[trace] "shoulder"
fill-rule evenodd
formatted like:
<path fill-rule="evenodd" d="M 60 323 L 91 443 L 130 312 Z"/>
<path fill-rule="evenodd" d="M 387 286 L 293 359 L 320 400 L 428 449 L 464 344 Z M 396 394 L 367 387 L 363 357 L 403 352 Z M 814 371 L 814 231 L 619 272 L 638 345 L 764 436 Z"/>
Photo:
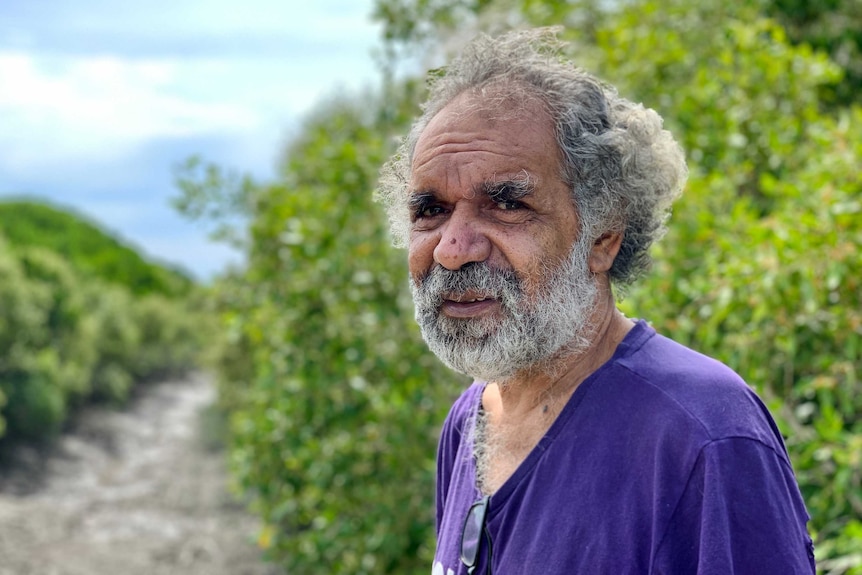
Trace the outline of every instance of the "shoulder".
<path fill-rule="evenodd" d="M 618 363 L 644 379 L 654 382 L 665 382 L 666 392 L 698 391 L 708 387 L 713 391 L 726 391 L 731 393 L 748 388 L 739 375 L 722 363 L 659 334 L 644 322 L 640 322 L 633 332 L 637 330 L 628 349 Z"/>
<path fill-rule="evenodd" d="M 769 411 L 751 387 L 736 373 L 726 365 L 661 335 L 644 324 L 639 324 L 641 334 L 637 344 L 615 363 L 614 368 L 621 393 L 633 398 L 641 408 L 652 410 L 673 425 L 668 428 L 687 428 L 701 438 L 704 444 L 721 439 L 738 437 L 756 440 L 776 451 L 781 457 L 786 457 L 781 436 Z"/>
<path fill-rule="evenodd" d="M 437 457 L 438 461 L 438 472 L 449 473 L 463 442 L 467 428 L 478 408 L 485 383 L 475 382 L 466 389 L 455 402 L 451 408 L 444 422 L 439 440 Z"/>
<path fill-rule="evenodd" d="M 485 384 L 482 382 L 473 382 L 458 398 L 453 404 L 445 420 L 443 428 L 443 433 L 453 433 L 462 434 L 465 426 L 468 420 L 473 417 L 478 407 Z"/>

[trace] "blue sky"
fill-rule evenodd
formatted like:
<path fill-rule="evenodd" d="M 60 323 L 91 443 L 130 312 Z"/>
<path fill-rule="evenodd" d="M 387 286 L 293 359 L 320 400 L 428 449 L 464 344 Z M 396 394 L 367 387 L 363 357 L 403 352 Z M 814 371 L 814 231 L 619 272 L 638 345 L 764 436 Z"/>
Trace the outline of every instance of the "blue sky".
<path fill-rule="evenodd" d="M 209 278 L 238 257 L 227 248 L 207 241 L 205 228 L 181 218 L 168 204 L 175 194 L 172 167 L 193 154 L 263 178 L 272 174 L 278 150 L 302 117 L 320 99 L 338 91 L 359 91 L 377 81 L 372 51 L 379 41 L 379 28 L 370 21 L 373 0 L 151 0 L 147 2 L 117 2 L 105 0 L 1 0 L 0 5 L 0 196 L 35 195 L 76 210 L 116 233 L 150 257 L 181 265 L 201 279 Z"/>

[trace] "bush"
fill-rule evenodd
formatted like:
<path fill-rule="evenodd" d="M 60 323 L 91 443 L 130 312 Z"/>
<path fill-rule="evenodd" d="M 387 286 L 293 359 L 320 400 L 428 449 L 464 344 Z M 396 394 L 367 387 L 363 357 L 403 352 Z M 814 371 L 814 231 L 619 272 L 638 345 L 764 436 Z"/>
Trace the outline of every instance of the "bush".
<path fill-rule="evenodd" d="M 40 200 L 0 200 L 0 230 L 15 248 L 32 247 L 41 248 L 61 256 L 76 274 L 120 285 L 137 295 L 157 293 L 171 297 L 184 297 L 190 292 L 193 282 L 184 272 L 146 261 L 139 253 L 94 223 L 83 217 Z"/>
<path fill-rule="evenodd" d="M 125 402 L 129 395 L 134 379 L 134 369 L 140 349 L 141 331 L 133 311 L 135 302 L 129 292 L 120 287 L 95 283 L 89 286 L 86 295 L 88 306 L 96 320 L 97 326 L 95 347 L 99 352 L 93 375 L 93 399 L 119 404 Z"/>
<path fill-rule="evenodd" d="M 208 338 L 203 315 L 191 306 L 189 301 L 172 299 L 154 294 L 140 298 L 136 301 L 132 310 L 139 333 L 139 349 L 133 359 L 132 371 L 136 380 L 149 380 L 174 376 L 188 371 L 200 364 L 199 356 Z"/>
<path fill-rule="evenodd" d="M 47 296 L 44 303 L 46 316 L 43 326 L 42 339 L 33 343 L 39 348 L 51 349 L 57 356 L 57 379 L 67 400 L 74 405 L 81 402 L 90 396 L 92 376 L 98 353 L 95 343 L 97 325 L 95 319 L 88 312 L 81 284 L 71 268 L 59 255 L 46 249 L 34 247 L 25 247 L 17 251 L 19 260 L 26 275 L 30 281 L 38 284 Z"/>
<path fill-rule="evenodd" d="M 386 224 L 371 196 L 378 168 L 389 150 L 388 125 L 359 106 L 334 102 L 309 121 L 303 136 L 290 146 L 279 183 L 259 188 L 252 221 L 248 272 L 220 284 L 218 296 L 230 342 L 221 360 L 223 400 L 233 409 L 231 463 L 240 489 L 247 494 L 266 524 L 260 541 L 288 571 L 325 574 L 403 573 L 426 572 L 433 554 L 433 459 L 438 427 L 458 390 L 453 377 L 431 357 L 420 340 L 405 287 L 407 275 L 404 255 L 390 249 Z"/>
<path fill-rule="evenodd" d="M 768 20 L 737 20 L 732 12 L 710 26 L 710 11 L 675 2 L 676 19 L 667 20 L 656 4 L 637 1 L 597 28 L 597 44 L 606 64 L 605 76 L 645 101 L 661 103 L 665 117 L 684 140 L 693 173 L 683 199 L 675 210 L 668 237 L 658 246 L 656 271 L 631 294 L 626 308 L 635 316 L 640 311 L 667 335 L 722 360 L 739 372 L 767 401 L 785 437 L 809 511 L 821 569 L 843 564 L 852 573 L 862 573 L 862 555 L 848 555 L 846 550 L 862 546 L 858 519 L 862 514 L 862 474 L 858 473 L 862 443 L 862 292 L 857 271 L 862 268 L 862 189 L 857 170 L 862 158 L 862 109 L 850 108 L 834 116 L 822 113 L 817 98 L 820 87 L 835 80 L 837 67 L 805 46 L 790 47 L 782 30 Z"/>
<path fill-rule="evenodd" d="M 190 291 L 182 299 L 153 294 L 136 297 L 125 285 L 105 283 L 76 268 L 58 253 L 40 245 L 26 242 L 14 245 L 0 237 L 0 434 L 6 440 L 48 440 L 59 431 L 73 409 L 93 399 L 119 403 L 126 400 L 134 383 L 146 377 L 178 373 L 195 365 L 200 348 L 204 345 L 206 331 L 199 329 L 202 316 L 192 309 Z M 40 208 L 35 213 L 48 213 L 52 219 L 73 227 L 74 216 Z M 9 205 L 4 205 L 0 217 L 15 212 Z"/>
<path fill-rule="evenodd" d="M 811 516 L 821 570 L 862 574 L 862 400 L 862 291 L 857 271 L 862 269 L 862 191 L 857 169 L 862 161 L 862 113 L 858 108 L 824 109 L 817 96 L 840 79 L 840 71 L 828 58 L 803 44 L 792 46 L 777 23 L 759 16 L 764 3 L 630 0 L 622 3 L 525 1 L 427 3 L 378 0 L 377 10 L 394 44 L 444 45 L 446 26 L 465 21 L 475 24 L 525 21 L 541 25 L 566 23 L 578 62 L 618 86 L 625 96 L 658 108 L 689 154 L 691 182 L 673 217 L 670 234 L 657 246 L 655 271 L 627 294 L 623 310 L 650 319 L 661 332 L 728 363 L 764 396 L 783 431 Z M 406 129 L 406 102 L 419 101 L 408 82 L 406 94 L 387 93 L 384 101 L 363 97 L 361 105 L 331 104 L 313 117 L 287 151 L 282 175 L 274 185 L 242 190 L 244 200 L 251 198 L 248 270 L 225 280 L 215 290 L 227 344 L 219 357 L 222 403 L 233 412 L 231 461 L 239 488 L 251 497 L 266 526 L 260 540 L 289 570 L 306 573 L 427 573 L 433 546 L 433 457 L 436 435 L 457 387 L 418 340 L 406 291 L 404 256 L 387 249 L 383 218 L 368 201 L 378 166 L 390 150 L 388 134 Z M 208 183 L 224 181 L 211 167 Z"/>
<path fill-rule="evenodd" d="M 43 428 L 47 434 L 57 430 L 64 414 L 64 396 L 50 375 L 57 371 L 57 356 L 52 350 L 39 349 L 39 344 L 47 338 L 47 311 L 50 294 L 44 287 L 28 280 L 19 261 L 9 249 L 5 241 L 0 238 L 0 404 L 3 408 L 0 431 L 29 437 Z"/>

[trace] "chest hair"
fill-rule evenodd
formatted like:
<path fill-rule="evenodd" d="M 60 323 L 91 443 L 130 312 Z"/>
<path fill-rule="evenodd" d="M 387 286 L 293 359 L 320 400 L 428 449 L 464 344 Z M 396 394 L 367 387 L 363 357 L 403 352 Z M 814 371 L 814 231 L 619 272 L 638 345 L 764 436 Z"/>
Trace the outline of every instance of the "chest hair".
<path fill-rule="evenodd" d="M 480 410 L 475 421 L 473 440 L 473 453 L 476 463 L 477 486 L 484 495 L 493 495 L 511 477 L 546 433 L 556 416 L 548 411 L 541 411 L 534 416 L 516 424 L 494 421 L 484 410 Z"/>

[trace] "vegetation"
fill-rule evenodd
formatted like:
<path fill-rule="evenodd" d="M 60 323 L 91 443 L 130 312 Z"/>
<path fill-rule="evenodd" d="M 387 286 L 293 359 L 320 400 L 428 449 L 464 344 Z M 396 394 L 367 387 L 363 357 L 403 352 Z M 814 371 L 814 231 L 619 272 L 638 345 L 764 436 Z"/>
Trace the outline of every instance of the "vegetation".
<path fill-rule="evenodd" d="M 0 229 L 11 244 L 45 248 L 63 257 L 76 273 L 84 274 L 108 283 L 120 284 L 136 295 L 155 293 L 170 296 L 181 296 L 189 293 L 193 282 L 187 274 L 178 270 L 146 261 L 138 252 L 80 216 L 40 201 L 0 201 Z"/>
<path fill-rule="evenodd" d="M 279 182 L 257 189 L 250 228 L 249 267 L 244 275 L 225 279 L 217 288 L 226 339 L 219 360 L 223 404 L 233 412 L 232 467 L 241 490 L 254 497 L 254 506 L 266 523 L 260 542 L 291 572 L 360 573 L 409 573 L 430 563 L 434 546 L 428 530 L 433 521 L 433 460 L 437 428 L 457 390 L 452 377 L 426 352 L 414 324 L 409 296 L 403 289 L 407 274 L 403 254 L 388 249 L 386 222 L 370 196 L 377 172 L 389 150 L 392 121 L 365 107 L 337 101 L 307 123 L 303 135 L 289 148 Z M 392 93 L 387 101 L 390 113 L 416 96 Z"/>
<path fill-rule="evenodd" d="M 5 440 L 41 440 L 55 436 L 76 406 L 88 401 L 99 400 L 120 403 L 127 399 L 134 383 L 180 372 L 192 368 L 203 345 L 200 314 L 192 308 L 192 285 L 187 277 L 144 261 L 141 256 L 94 226 L 54 207 L 34 202 L 0 203 L 0 372 L 0 436 Z"/>
<path fill-rule="evenodd" d="M 671 221 L 671 234 L 657 247 L 654 272 L 628 294 L 623 304 L 628 315 L 646 317 L 663 333 L 732 365 L 767 400 L 785 436 L 811 516 L 821 572 L 862 574 L 862 287 L 860 283 L 862 232 L 862 112 L 853 98 L 837 97 L 847 72 L 829 50 L 817 51 L 802 36 L 789 36 L 781 18 L 768 18 L 791 4 L 694 0 L 604 2 L 527 0 L 473 1 L 378 0 L 376 16 L 384 22 L 388 55 L 420 54 L 434 61 L 438 50 L 479 29 L 498 29 L 513 25 L 564 24 L 569 56 L 619 87 L 625 96 L 657 108 L 687 150 L 692 177 Z M 225 338 L 217 356 L 223 407 L 232 413 L 232 465 L 239 489 L 250 496 L 265 523 L 260 542 L 290 571 L 306 573 L 426 573 L 433 547 L 433 457 L 436 435 L 453 396 L 464 383 L 440 368 L 418 340 L 407 293 L 404 255 L 389 248 L 383 215 L 370 201 L 377 169 L 394 147 L 392 135 L 403 134 L 422 94 L 415 81 L 396 82 L 386 76 L 380 96 L 325 103 L 285 152 L 281 177 L 268 184 L 243 183 L 233 190 L 216 165 L 183 174 L 183 206 L 188 215 L 225 214 L 207 204 L 242 205 L 246 211 L 248 268 L 222 280 L 214 292 Z"/>
<path fill-rule="evenodd" d="M 806 44 L 815 49 L 829 54 L 830 58 L 845 71 L 839 79 L 821 87 L 820 93 L 823 104 L 840 108 L 859 101 L 859 95 L 862 88 L 862 11 L 857 0 L 830 0 L 823 2 L 810 2 L 806 0 L 771 0 L 765 3 L 764 10 L 766 14 L 777 19 L 786 31 L 789 39 L 795 44 Z"/>

